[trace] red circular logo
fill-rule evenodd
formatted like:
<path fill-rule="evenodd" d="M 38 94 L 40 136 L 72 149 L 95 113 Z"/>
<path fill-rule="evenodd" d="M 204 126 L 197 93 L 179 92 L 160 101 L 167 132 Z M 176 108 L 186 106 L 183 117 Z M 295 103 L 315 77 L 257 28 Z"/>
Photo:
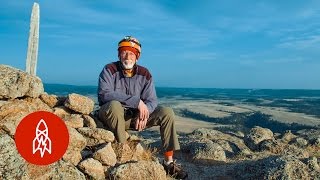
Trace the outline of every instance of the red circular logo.
<path fill-rule="evenodd" d="M 38 165 L 47 165 L 55 162 L 63 156 L 67 149 L 69 142 L 69 135 L 68 130 L 63 120 L 54 114 L 49 112 L 43 111 L 38 111 L 30 114 L 23 118 L 17 127 L 15 134 L 15 143 L 18 151 L 24 159 L 30 163 Z"/>

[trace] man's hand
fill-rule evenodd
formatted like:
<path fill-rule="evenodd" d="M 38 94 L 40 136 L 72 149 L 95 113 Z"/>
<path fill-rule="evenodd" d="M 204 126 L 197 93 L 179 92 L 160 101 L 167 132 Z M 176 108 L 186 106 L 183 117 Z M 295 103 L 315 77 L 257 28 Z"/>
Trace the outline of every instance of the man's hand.
<path fill-rule="evenodd" d="M 139 116 L 136 121 L 136 130 L 140 131 L 144 129 L 146 127 L 147 121 L 149 117 L 149 112 L 147 107 L 143 101 L 141 99 L 138 106 L 139 114 Z"/>
<path fill-rule="evenodd" d="M 148 120 L 141 120 L 138 118 L 137 117 L 135 129 L 139 131 L 141 131 L 146 127 L 147 121 Z"/>
<path fill-rule="evenodd" d="M 141 99 L 138 106 L 139 114 L 139 119 L 142 120 L 148 120 L 149 116 L 149 112 L 147 107 L 143 101 Z"/>

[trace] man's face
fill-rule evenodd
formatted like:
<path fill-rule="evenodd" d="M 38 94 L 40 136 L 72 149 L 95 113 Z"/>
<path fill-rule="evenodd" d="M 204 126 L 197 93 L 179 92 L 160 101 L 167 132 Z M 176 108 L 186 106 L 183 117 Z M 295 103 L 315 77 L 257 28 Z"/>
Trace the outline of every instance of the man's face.
<path fill-rule="evenodd" d="M 120 60 L 123 65 L 124 68 L 127 69 L 132 69 L 136 62 L 137 61 L 136 56 L 132 51 L 124 50 L 125 51 L 121 51 L 119 55 Z"/>

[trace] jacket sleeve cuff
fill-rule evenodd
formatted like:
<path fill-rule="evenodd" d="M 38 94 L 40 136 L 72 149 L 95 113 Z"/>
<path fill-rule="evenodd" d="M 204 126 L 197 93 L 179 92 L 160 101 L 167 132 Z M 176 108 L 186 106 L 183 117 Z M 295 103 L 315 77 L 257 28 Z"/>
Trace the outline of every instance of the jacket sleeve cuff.
<path fill-rule="evenodd" d="M 133 109 L 134 108 L 138 108 L 138 107 L 140 101 L 140 97 L 138 96 L 132 96 L 131 101 L 131 103 L 130 103 Z"/>
<path fill-rule="evenodd" d="M 151 106 L 150 104 L 146 104 L 147 108 L 149 112 L 150 115 L 154 110 Z"/>

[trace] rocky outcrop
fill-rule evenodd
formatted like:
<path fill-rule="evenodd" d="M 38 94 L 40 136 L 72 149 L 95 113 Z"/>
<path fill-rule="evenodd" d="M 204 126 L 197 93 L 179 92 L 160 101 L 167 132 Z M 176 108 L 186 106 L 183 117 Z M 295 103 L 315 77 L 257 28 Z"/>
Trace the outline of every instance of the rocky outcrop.
<path fill-rule="evenodd" d="M 259 127 L 255 127 L 251 129 L 249 133 L 245 136 L 244 140 L 247 146 L 252 150 L 259 150 L 259 145 L 262 141 L 267 140 L 273 139 L 273 132 L 271 130 L 264 128 Z"/>
<path fill-rule="evenodd" d="M 3 179 L 62 179 L 85 179 L 85 176 L 76 168 L 73 165 L 63 161 L 59 161 L 55 163 L 48 166 L 38 166 L 27 163 L 20 155 L 16 149 L 14 141 L 11 137 L 5 134 L 0 134 L 1 141 L 0 142 L 0 152 L 1 156 L 0 165 L 0 178 Z"/>
<path fill-rule="evenodd" d="M 166 179 L 166 173 L 164 170 L 163 166 L 157 162 L 143 161 L 139 161 L 137 162 L 129 162 L 121 165 L 113 169 L 110 174 L 111 179 L 123 180 L 132 179 L 157 179 L 161 180 L 162 179 Z"/>
<path fill-rule="evenodd" d="M 22 118 L 31 113 L 37 111 L 47 111 L 52 112 L 51 108 L 44 103 L 39 99 L 36 99 L 28 98 L 24 100 L 13 99 L 15 100 L 10 100 L 5 104 L 0 107 L 0 129 L 2 129 L 8 133 L 13 136 L 15 133 L 17 125 L 19 124 L 22 119 Z"/>
<path fill-rule="evenodd" d="M 57 161 L 57 162 L 47 166 L 38 166 L 30 164 L 28 164 L 27 172 L 25 172 L 25 176 L 21 179 L 70 179 L 85 180 L 86 178 L 84 174 L 77 168 L 71 164 L 62 160 Z"/>
<path fill-rule="evenodd" d="M 103 143 L 112 142 L 116 139 L 115 138 L 114 134 L 110 131 L 103 129 L 99 128 L 93 129 L 86 127 L 82 127 L 84 128 L 79 128 L 78 130 L 87 140 L 87 145 L 89 146 L 93 146 L 98 145 Z"/>
<path fill-rule="evenodd" d="M 63 156 L 63 160 L 67 161 L 76 166 L 81 160 L 82 159 L 81 152 L 86 146 L 87 145 L 87 141 L 86 140 L 76 129 L 68 127 L 69 135 L 69 144 L 66 152 Z"/>
<path fill-rule="evenodd" d="M 235 177 L 240 177 L 243 179 L 313 179 L 309 174 L 309 170 L 306 164 L 298 159 L 292 157 L 280 156 L 272 156 L 264 159 L 259 160 L 256 162 L 246 162 L 241 164 L 236 167 Z"/>
<path fill-rule="evenodd" d="M 94 159 L 90 158 L 83 161 L 79 164 L 79 168 L 87 174 L 94 179 L 100 180 L 104 180 L 105 178 L 104 169 L 102 165 L 99 161 L 98 161 Z"/>
<path fill-rule="evenodd" d="M 305 139 L 301 137 L 297 137 L 299 138 L 295 138 L 292 143 L 299 147 L 303 148 L 304 147 L 308 145 L 308 141 Z"/>
<path fill-rule="evenodd" d="M 21 97 L 30 97 L 37 98 L 41 94 L 45 91 L 44 90 L 42 82 L 38 77 L 30 75 L 22 71 L 9 66 L 4 65 L 0 65 L 0 99 L 13 99 Z"/>
<path fill-rule="evenodd" d="M 73 113 L 73 111 L 64 106 L 60 106 L 53 108 L 53 113 L 61 118 L 64 118 L 62 117 L 67 116 Z"/>
<path fill-rule="evenodd" d="M 245 144 L 243 139 L 238 137 L 237 135 L 232 135 L 220 132 L 221 131 L 211 129 L 199 128 L 201 129 L 197 129 L 191 133 L 188 137 L 189 137 L 186 147 L 183 143 L 182 146 L 183 150 L 190 150 L 190 144 L 193 144 L 188 142 L 194 142 L 199 140 L 200 139 L 208 139 L 222 147 L 227 157 L 232 157 L 241 152 L 250 152 L 250 150 Z"/>
<path fill-rule="evenodd" d="M 195 162 L 208 163 L 226 162 L 226 155 L 224 149 L 217 143 L 215 143 L 209 140 L 210 141 L 202 142 L 197 142 L 191 143 L 190 148 L 191 154 Z"/>
<path fill-rule="evenodd" d="M 315 146 L 320 148 L 320 136 L 318 139 L 317 137 L 314 141 L 314 144 Z"/>
<path fill-rule="evenodd" d="M 90 114 L 91 111 L 92 113 L 94 106 L 94 101 L 87 97 L 78 94 L 72 93 L 74 94 L 69 94 L 67 99 L 66 100 L 64 104 L 64 106 L 69 108 L 70 109 L 83 114 Z"/>
<path fill-rule="evenodd" d="M 67 99 L 64 97 L 59 97 L 55 95 L 49 95 L 46 93 L 42 94 L 38 97 L 51 108 L 58 106 L 62 106 L 64 102 Z"/>
<path fill-rule="evenodd" d="M 316 179 L 320 177 L 319 160 L 319 156 L 320 148 L 315 144 L 309 142 L 317 136 L 316 131 L 310 130 L 303 133 L 312 136 L 311 140 L 307 140 L 306 135 L 302 136 L 297 133 L 293 133 L 288 131 L 278 135 L 274 136 L 272 131 L 268 129 L 259 127 L 254 127 L 244 134 L 242 138 L 237 133 L 229 132 L 222 132 L 217 130 L 200 128 L 196 130 L 187 137 L 183 137 L 181 143 L 182 150 L 188 157 L 184 163 L 188 164 L 192 163 L 187 170 L 194 173 L 189 176 L 192 179 L 202 178 L 207 179 L 296 179 Z M 194 169 L 198 169 L 197 173 Z"/>
<path fill-rule="evenodd" d="M 283 142 L 288 143 L 297 137 L 297 136 L 292 133 L 291 131 L 288 131 L 284 133 L 281 139 Z"/>
<path fill-rule="evenodd" d="M 123 162 L 116 161 L 122 157 L 117 157 L 118 153 L 114 147 L 118 144 L 115 140 L 114 134 L 106 129 L 96 127 L 104 127 L 97 117 L 92 116 L 93 106 L 93 101 L 89 98 L 81 95 L 71 94 L 66 98 L 48 94 L 43 91 L 43 86 L 40 79 L 29 75 L 22 71 L 12 68 L 0 65 L 0 100 L 0 130 L 0 179 L 105 179 L 109 172 L 114 168 L 128 161 L 144 159 L 150 161 L 154 160 L 149 157 L 148 152 L 141 145 L 136 151 L 135 144 L 127 144 L 128 148 L 133 150 L 133 154 Z M 61 118 L 65 123 L 68 128 L 69 136 L 69 144 L 66 152 L 60 160 L 52 164 L 45 166 L 39 166 L 30 164 L 23 159 L 18 152 L 15 145 L 14 138 L 15 132 L 18 125 L 25 116 L 36 111 L 45 111 L 52 112 Z"/>
<path fill-rule="evenodd" d="M 65 123 L 68 127 L 77 128 L 82 128 L 84 124 L 82 116 L 79 114 L 69 114 L 67 115 L 63 115 L 62 118 L 65 122 Z"/>
<path fill-rule="evenodd" d="M 86 115 L 84 115 L 82 116 L 85 127 L 88 127 L 93 129 L 97 128 L 96 122 L 95 122 L 94 118 L 90 117 L 92 116 Z"/>
<path fill-rule="evenodd" d="M 117 160 L 116 154 L 112 148 L 111 143 L 106 143 L 108 144 L 103 145 L 99 150 L 95 152 L 93 156 L 94 158 L 95 159 L 99 161 L 104 165 L 110 166 L 114 166 L 116 164 Z"/>
<path fill-rule="evenodd" d="M 320 173 L 320 166 L 318 162 L 318 159 L 316 157 L 312 157 L 308 159 L 307 162 L 306 162 L 311 171 L 315 171 Z"/>
<path fill-rule="evenodd" d="M 0 165 L 0 177 L 4 179 L 13 179 L 17 178 L 20 179 L 24 174 L 26 170 L 27 166 L 25 161 L 19 154 L 15 147 L 15 143 L 14 141 L 9 135 L 5 134 L 0 134 L 0 152 L 1 156 Z"/>
<path fill-rule="evenodd" d="M 136 161 L 141 160 L 146 160 L 148 159 L 145 159 L 149 157 L 145 157 L 149 154 L 147 153 L 146 152 L 144 147 L 143 149 L 143 147 L 139 142 L 135 147 L 133 151 L 133 153 L 132 160 Z"/>
<path fill-rule="evenodd" d="M 314 129 L 309 130 L 311 129 L 307 130 L 301 130 L 297 132 L 297 135 L 302 138 L 304 139 L 302 143 L 304 144 L 307 143 L 308 145 L 312 145 L 317 147 L 320 148 L 320 135 L 320 130 Z M 319 153 L 320 151 L 320 150 L 319 148 Z M 304 141 L 305 140 L 307 141 Z"/>

